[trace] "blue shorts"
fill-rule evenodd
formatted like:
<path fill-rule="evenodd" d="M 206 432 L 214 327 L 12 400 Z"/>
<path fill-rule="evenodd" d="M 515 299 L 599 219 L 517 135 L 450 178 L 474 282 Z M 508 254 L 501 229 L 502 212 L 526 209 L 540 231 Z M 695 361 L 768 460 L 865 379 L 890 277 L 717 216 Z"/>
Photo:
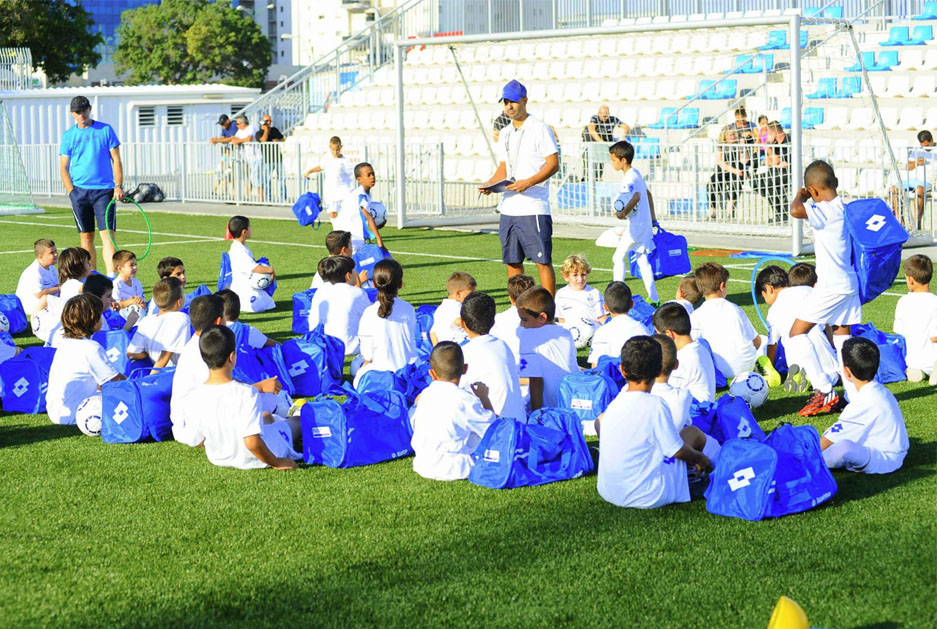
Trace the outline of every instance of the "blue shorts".
<path fill-rule="evenodd" d="M 91 233 L 95 231 L 95 221 L 98 231 L 103 231 L 105 227 L 105 212 L 108 205 L 113 198 L 114 193 L 113 189 L 86 189 L 74 187 L 69 197 L 72 204 L 73 213 L 79 233 Z M 111 210 L 108 222 L 108 228 L 116 231 L 116 206 Z"/>
<path fill-rule="evenodd" d="M 552 218 L 548 215 L 520 216 L 509 216 L 502 214 L 500 218 L 499 235 L 502 245 L 502 260 L 504 264 L 523 264 L 525 258 L 539 264 L 552 264 Z"/>

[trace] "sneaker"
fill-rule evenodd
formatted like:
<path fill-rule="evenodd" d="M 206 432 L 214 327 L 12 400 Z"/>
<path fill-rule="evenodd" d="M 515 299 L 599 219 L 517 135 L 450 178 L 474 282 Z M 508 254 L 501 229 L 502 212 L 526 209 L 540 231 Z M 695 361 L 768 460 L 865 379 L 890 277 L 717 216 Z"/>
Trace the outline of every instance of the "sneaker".
<path fill-rule="evenodd" d="M 758 356 L 756 363 L 756 367 L 759 372 L 764 377 L 770 388 L 776 388 L 781 386 L 782 380 L 780 375 L 773 365 L 770 359 L 766 356 Z"/>
<path fill-rule="evenodd" d="M 307 400 L 302 398 L 301 398 L 294 401 L 292 405 L 291 405 L 287 414 L 287 417 L 291 417 L 299 415 L 301 411 L 302 406 L 306 404 Z"/>
<path fill-rule="evenodd" d="M 806 391 L 809 386 L 805 373 L 799 365 L 794 364 L 789 366 L 789 372 L 783 386 L 784 391 L 801 393 Z"/>
<path fill-rule="evenodd" d="M 806 404 L 799 412 L 799 416 L 804 417 L 810 417 L 820 414 L 826 402 L 827 394 L 815 389 L 808 399 Z"/>
<path fill-rule="evenodd" d="M 908 367 L 906 370 L 906 375 L 908 380 L 915 383 L 923 381 L 925 375 L 923 371 L 919 369 Z"/>

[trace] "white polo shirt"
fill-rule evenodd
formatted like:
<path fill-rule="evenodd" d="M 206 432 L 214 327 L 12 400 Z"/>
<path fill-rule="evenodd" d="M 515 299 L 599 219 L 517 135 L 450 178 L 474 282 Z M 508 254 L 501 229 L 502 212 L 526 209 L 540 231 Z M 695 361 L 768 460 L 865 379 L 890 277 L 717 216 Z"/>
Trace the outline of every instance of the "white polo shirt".
<path fill-rule="evenodd" d="M 506 342 L 488 334 L 476 337 L 468 341 L 462 348 L 467 371 L 460 380 L 460 386 L 465 389 L 471 391 L 471 384 L 481 381 L 489 388 L 489 398 L 495 413 L 499 416 L 524 421 L 527 417 L 525 405 L 520 389 L 518 368 L 512 353 Z"/>
<path fill-rule="evenodd" d="M 528 115 L 519 129 L 513 123 L 509 124 L 500 131 L 496 152 L 498 161 L 506 164 L 506 177 L 517 180 L 532 177 L 544 167 L 547 157 L 558 153 L 557 143 L 551 128 L 535 117 Z M 499 209 L 501 214 L 508 216 L 550 215 L 549 196 L 549 179 L 533 186 L 521 193 L 504 191 Z"/>
<path fill-rule="evenodd" d="M 905 425 L 901 411 L 893 394 L 881 384 L 873 381 L 866 384 L 855 394 L 840 416 L 837 422 L 823 433 L 823 437 L 834 443 L 844 440 L 850 440 L 869 449 L 871 457 L 869 462 L 862 471 L 868 474 L 880 474 L 889 473 L 900 468 L 909 448 L 909 442 Z"/>

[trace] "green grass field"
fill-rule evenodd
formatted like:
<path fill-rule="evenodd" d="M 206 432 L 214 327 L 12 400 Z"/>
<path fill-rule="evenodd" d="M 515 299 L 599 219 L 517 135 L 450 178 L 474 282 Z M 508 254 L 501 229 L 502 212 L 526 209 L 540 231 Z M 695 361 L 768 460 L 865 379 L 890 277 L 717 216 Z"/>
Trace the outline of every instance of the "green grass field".
<path fill-rule="evenodd" d="M 83 436 L 75 427 L 50 425 L 47 417 L 5 414 L 0 419 L 0 531 L 0 626 L 478 626 L 765 627 L 777 598 L 783 593 L 802 604 L 814 627 L 932 627 L 937 616 L 937 519 L 934 475 L 937 463 L 937 397 L 927 383 L 890 385 L 904 413 L 912 446 L 901 471 L 880 478 L 836 472 L 840 492 L 823 507 L 798 515 L 755 523 L 709 515 L 702 500 L 648 512 L 616 508 L 598 497 L 594 476 L 540 487 L 495 492 L 463 482 L 435 483 L 413 474 L 409 459 L 348 471 L 309 466 L 293 472 L 241 471 L 212 467 L 202 452 L 173 442 L 118 446 Z M 386 242 L 406 270 L 402 297 L 413 303 L 438 303 L 445 295 L 445 278 L 455 269 L 468 270 L 502 307 L 507 301 L 497 235 L 387 229 Z M 279 341 L 290 338 L 291 293 L 307 288 L 327 234 L 283 221 L 254 220 L 254 255 L 267 255 L 278 269 L 277 311 L 244 318 Z M 138 274 L 149 296 L 161 256 L 176 255 L 185 261 L 190 289 L 202 282 L 214 288 L 225 226 L 224 218 L 153 214 L 154 245 Z M 56 209 L 43 216 L 0 217 L 0 291 L 13 293 L 19 272 L 32 260 L 31 243 L 41 236 L 55 239 L 60 249 L 78 244 L 70 212 Z M 554 255 L 583 252 L 596 268 L 589 282 L 602 288 L 611 278 L 609 253 L 587 241 L 555 239 Z M 755 413 L 766 432 L 785 420 L 798 425 L 803 396 L 777 393 Z M 731 266 L 730 297 L 756 319 L 749 294 L 751 261 L 693 256 L 694 264 L 714 259 Z M 146 240 L 142 220 L 129 212 L 122 220 L 118 243 L 142 254 Z M 864 308 L 865 318 L 890 331 L 896 297 L 886 294 Z M 658 283 L 662 296 L 673 296 L 676 278 Z M 823 415 L 813 422 L 822 432 L 834 419 Z M 25 333 L 16 342 L 27 346 L 36 340 Z M 644 293 L 640 281 L 628 280 L 635 293 Z M 906 292 L 902 282 L 892 292 Z"/>

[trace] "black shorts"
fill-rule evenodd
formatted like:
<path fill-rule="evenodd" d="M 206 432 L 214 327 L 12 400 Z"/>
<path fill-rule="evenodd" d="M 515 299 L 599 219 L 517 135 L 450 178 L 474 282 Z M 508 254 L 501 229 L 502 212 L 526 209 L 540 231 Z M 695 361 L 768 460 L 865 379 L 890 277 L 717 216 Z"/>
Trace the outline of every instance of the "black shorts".
<path fill-rule="evenodd" d="M 500 218 L 499 235 L 502 245 L 502 259 L 504 264 L 522 264 L 526 258 L 538 264 L 552 264 L 552 218 L 548 215 L 520 216 L 509 216 L 502 214 Z"/>
<path fill-rule="evenodd" d="M 95 221 L 98 231 L 103 231 L 105 227 L 105 212 L 108 205 L 114 197 L 114 189 L 86 189 L 74 187 L 69 196 L 72 204 L 73 213 L 79 233 L 91 233 L 95 231 Z M 116 230 L 116 207 L 112 207 L 107 221 L 108 229 Z"/>

